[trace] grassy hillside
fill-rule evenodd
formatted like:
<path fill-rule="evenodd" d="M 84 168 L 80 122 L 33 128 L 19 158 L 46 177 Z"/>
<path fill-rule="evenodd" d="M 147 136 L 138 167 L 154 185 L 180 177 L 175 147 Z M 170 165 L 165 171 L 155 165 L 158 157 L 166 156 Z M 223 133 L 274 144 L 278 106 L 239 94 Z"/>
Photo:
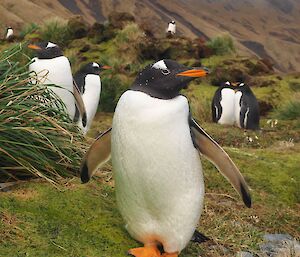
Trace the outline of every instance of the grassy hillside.
<path fill-rule="evenodd" d="M 198 257 L 234 256 L 238 250 L 247 250 L 257 254 L 264 233 L 287 233 L 299 240 L 300 198 L 300 127 L 299 110 L 300 74 L 279 75 L 273 72 L 270 64 L 256 58 L 247 58 L 239 56 L 230 49 L 217 56 L 217 51 L 206 42 L 189 40 L 184 38 L 157 39 L 146 34 L 135 24 L 124 20 L 116 27 L 110 23 L 94 28 L 82 27 L 81 34 L 72 28 L 79 28 L 79 23 L 69 22 L 34 27 L 34 31 L 24 33 L 24 40 L 41 39 L 53 40 L 59 38 L 64 38 L 63 46 L 65 54 L 69 57 L 74 72 L 86 62 L 95 61 L 112 66 L 113 69 L 102 74 L 102 90 L 99 110 L 86 140 L 82 140 L 80 135 L 76 135 L 78 141 L 84 144 L 91 142 L 96 135 L 110 126 L 115 106 L 121 93 L 129 87 L 138 71 L 147 64 L 162 58 L 171 58 L 190 66 L 204 65 L 212 70 L 208 78 L 194 81 L 188 89 L 183 92 L 189 99 L 193 114 L 207 132 L 223 146 L 243 173 L 250 187 L 254 206 L 250 209 L 245 208 L 238 196 L 228 183 L 209 162 L 203 160 L 206 189 L 204 210 L 200 220 L 198 229 L 212 240 L 202 244 L 190 243 L 180 256 L 185 257 Z M 127 249 L 141 245 L 128 235 L 116 206 L 112 168 L 109 163 L 90 184 L 82 185 L 77 177 L 73 177 L 74 171 L 62 173 L 63 178 L 56 178 L 58 183 L 56 187 L 42 180 L 24 182 L 0 192 L 0 256 L 88 256 L 125 257 Z M 262 116 L 260 132 L 247 131 L 228 126 L 222 126 L 212 123 L 210 107 L 212 97 L 219 83 L 225 80 L 235 80 L 240 77 L 244 78 L 249 84 L 259 100 Z M 23 47 L 17 65 L 25 64 L 33 54 Z M 3 134 L 1 123 L 4 111 L 0 111 L 0 139 Z M 8 44 L 3 41 L 0 47 L 2 52 L 7 49 Z M 66 147 L 71 145 L 73 141 L 67 140 Z M 78 155 L 74 164 L 78 166 Z M 4 101 L 0 97 L 0 105 Z"/>

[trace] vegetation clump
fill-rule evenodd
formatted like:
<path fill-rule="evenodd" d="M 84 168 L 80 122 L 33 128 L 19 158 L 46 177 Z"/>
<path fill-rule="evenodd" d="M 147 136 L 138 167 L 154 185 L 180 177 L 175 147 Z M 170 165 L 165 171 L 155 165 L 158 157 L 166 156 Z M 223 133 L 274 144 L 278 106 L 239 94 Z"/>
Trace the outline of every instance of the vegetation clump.
<path fill-rule="evenodd" d="M 22 45 L 17 45 L 0 53 L 0 150 L 1 154 L 0 175 L 0 181 L 14 180 L 32 177 L 42 177 L 52 181 L 56 180 L 62 176 L 68 176 L 76 174 L 78 168 L 85 148 L 85 144 L 77 128 L 68 117 L 63 104 L 52 91 L 41 85 L 37 85 L 31 82 L 31 75 L 28 70 L 29 63 L 22 65 L 13 59 L 21 59 L 23 49 Z"/>
<path fill-rule="evenodd" d="M 218 36 L 208 41 L 206 44 L 209 48 L 211 48 L 216 55 L 224 55 L 229 54 L 235 51 L 233 40 L 229 35 L 225 34 L 225 35 Z"/>

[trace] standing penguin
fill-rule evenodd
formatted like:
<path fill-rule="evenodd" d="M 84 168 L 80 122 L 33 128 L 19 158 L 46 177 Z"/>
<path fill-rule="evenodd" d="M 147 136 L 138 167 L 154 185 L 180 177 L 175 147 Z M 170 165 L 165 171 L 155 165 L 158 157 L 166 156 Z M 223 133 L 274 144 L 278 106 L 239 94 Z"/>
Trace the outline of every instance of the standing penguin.
<path fill-rule="evenodd" d="M 167 31 L 167 34 L 171 35 L 175 35 L 176 31 L 176 24 L 174 20 L 173 19 L 170 23 L 169 21 L 168 27 L 166 33 Z"/>
<path fill-rule="evenodd" d="M 14 31 L 13 31 L 12 27 L 8 27 L 6 33 L 5 39 L 8 41 L 14 40 L 13 39 L 14 35 Z"/>
<path fill-rule="evenodd" d="M 200 157 L 198 151 L 214 163 L 219 170 L 226 177 L 241 196 L 246 206 L 251 207 L 251 198 L 245 181 L 238 169 L 226 153 L 199 125 L 191 116 L 188 101 L 184 96 L 180 94 L 180 90 L 187 87 L 188 83 L 195 78 L 205 76 L 207 72 L 203 69 L 189 68 L 171 60 L 162 60 L 148 66 L 139 73 L 131 88 L 122 95 L 117 105 L 113 120 L 112 128 L 100 135 L 92 145 L 84 157 L 81 167 L 81 182 L 88 182 L 93 173 L 112 156 L 112 161 L 118 206 L 121 213 L 126 223 L 126 228 L 133 238 L 143 243 L 144 247 L 136 248 L 129 250 L 129 254 L 139 257 L 176 257 L 184 249 L 191 238 L 199 220 L 203 208 L 204 186 Z M 161 255 L 157 245 L 162 245 L 165 253 Z"/>
<path fill-rule="evenodd" d="M 33 71 L 36 73 L 38 82 L 40 84 L 54 84 L 59 87 L 51 86 L 47 86 L 58 96 L 59 96 L 65 105 L 70 118 L 73 120 L 75 116 L 75 102 L 77 105 L 79 110 L 82 115 L 82 121 L 85 126 L 86 122 L 86 117 L 85 108 L 79 90 L 73 82 L 73 80 L 70 63 L 67 57 L 64 56 L 62 51 L 59 46 L 51 42 L 40 42 L 42 43 L 30 44 L 29 43 L 28 48 L 35 50 L 37 54 L 37 57 L 33 58 L 32 62 L 29 67 L 29 71 Z"/>
<path fill-rule="evenodd" d="M 232 125 L 236 125 L 241 128 L 256 130 L 259 129 L 259 108 L 257 100 L 255 96 L 249 87 L 249 86 L 244 83 L 231 83 L 227 81 L 227 82 L 220 86 L 215 93 L 212 102 L 212 118 L 214 122 L 221 124 Z"/>
<path fill-rule="evenodd" d="M 236 95 L 235 104 L 235 121 L 237 125 L 241 128 L 249 129 L 254 130 L 258 130 L 260 129 L 259 124 L 260 117 L 259 112 L 259 105 L 257 99 L 248 85 L 244 83 L 237 83 L 233 86 L 235 86 Z"/>
<path fill-rule="evenodd" d="M 81 120 L 78 121 L 78 125 L 82 130 L 85 135 L 90 127 L 97 110 L 99 103 L 101 91 L 101 83 L 100 74 L 101 70 L 109 69 L 112 67 L 106 66 L 102 66 L 95 62 L 90 62 L 84 66 L 74 75 L 74 79 L 81 93 L 82 97 L 86 110 L 87 119 L 87 123 L 84 128 Z M 77 108 L 76 110 L 75 121 L 77 121 L 79 114 Z"/>
<path fill-rule="evenodd" d="M 213 121 L 220 124 L 233 125 L 235 124 L 235 92 L 233 88 L 233 87 L 229 81 L 227 81 L 222 85 L 218 88 L 214 95 L 212 102 L 211 109 L 212 107 L 212 117 Z"/>

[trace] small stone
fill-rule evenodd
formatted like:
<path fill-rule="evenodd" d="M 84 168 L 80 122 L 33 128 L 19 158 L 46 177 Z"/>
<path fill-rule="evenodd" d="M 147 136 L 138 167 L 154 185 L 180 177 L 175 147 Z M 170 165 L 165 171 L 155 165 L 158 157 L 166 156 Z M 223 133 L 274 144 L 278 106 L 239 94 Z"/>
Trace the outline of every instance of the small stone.
<path fill-rule="evenodd" d="M 260 245 L 260 249 L 266 256 L 277 257 L 292 257 L 290 256 L 300 257 L 300 245 L 298 241 L 297 241 L 291 236 L 287 234 L 265 234 L 263 239 L 267 242 L 265 243 Z"/>
<path fill-rule="evenodd" d="M 285 241 L 291 240 L 293 239 L 290 235 L 286 234 L 265 234 L 263 238 L 266 241 L 274 242 Z"/>
<path fill-rule="evenodd" d="M 254 255 L 252 253 L 244 251 L 239 251 L 236 255 L 236 257 L 254 257 Z"/>

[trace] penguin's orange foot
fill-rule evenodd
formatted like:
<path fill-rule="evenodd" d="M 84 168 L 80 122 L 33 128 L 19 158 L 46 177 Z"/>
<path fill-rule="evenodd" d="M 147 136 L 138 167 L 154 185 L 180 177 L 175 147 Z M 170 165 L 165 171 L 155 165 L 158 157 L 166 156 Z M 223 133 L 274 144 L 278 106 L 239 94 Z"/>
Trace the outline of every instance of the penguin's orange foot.
<path fill-rule="evenodd" d="M 144 247 L 129 249 L 128 254 L 132 255 L 136 257 L 161 257 L 161 256 L 160 252 L 156 246 L 146 246 Z"/>
<path fill-rule="evenodd" d="M 165 253 L 161 256 L 164 257 L 178 257 L 178 253 Z"/>

